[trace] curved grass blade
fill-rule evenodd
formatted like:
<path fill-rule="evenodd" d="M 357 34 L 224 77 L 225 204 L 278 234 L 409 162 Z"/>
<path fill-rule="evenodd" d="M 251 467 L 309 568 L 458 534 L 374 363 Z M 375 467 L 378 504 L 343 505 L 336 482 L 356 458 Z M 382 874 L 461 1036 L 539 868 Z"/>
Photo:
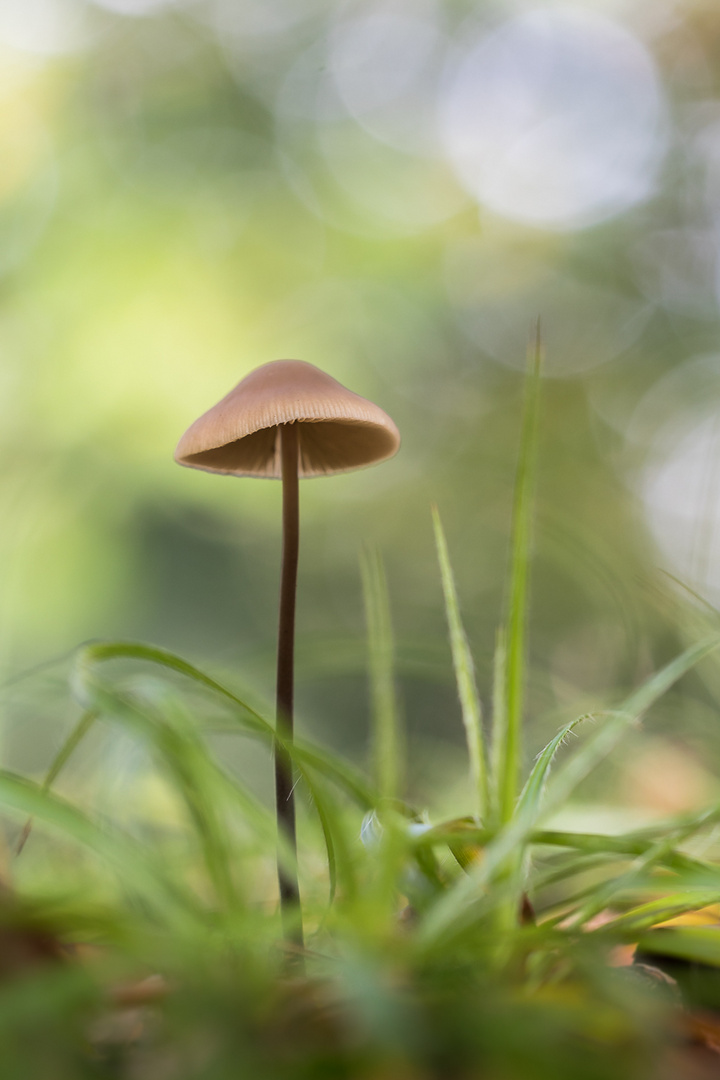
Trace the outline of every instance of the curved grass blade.
<path fill-rule="evenodd" d="M 321 750 L 301 740 L 295 742 L 295 764 L 305 777 L 309 767 L 327 777 L 354 799 L 363 810 L 370 810 L 377 806 L 379 799 L 379 793 L 369 785 L 359 771 L 346 762 L 325 750 Z"/>
<path fill-rule="evenodd" d="M 437 506 L 432 506 L 432 516 L 436 548 L 442 583 L 452 656 L 469 758 L 471 786 L 474 796 L 474 815 L 481 821 L 487 821 L 489 804 L 487 771 L 483 739 L 481 706 L 475 679 L 473 659 L 461 618 L 456 587 L 444 531 Z"/>
<path fill-rule="evenodd" d="M 542 817 L 565 802 L 574 788 L 614 747 L 628 728 L 680 678 L 720 645 L 720 635 L 716 634 L 690 647 L 649 679 L 627 699 L 621 708 L 613 712 L 591 739 L 567 762 L 561 766 L 547 792 L 542 809 Z M 518 851 L 525 848 L 537 822 L 528 806 L 502 829 L 486 848 L 483 860 L 470 874 L 457 880 L 453 887 L 444 894 L 429 913 L 420 931 L 420 939 L 425 946 L 433 947 L 461 933 L 476 920 L 476 912 L 485 909 L 479 901 L 488 884 L 500 874 L 505 873 L 509 857 L 518 866 Z"/>
<path fill-rule="evenodd" d="M 204 687 L 242 710 L 243 719 L 252 718 L 245 734 L 275 740 L 274 727 L 225 686 L 174 654 L 153 647 L 135 643 L 98 643 L 84 648 L 76 679 L 83 694 L 92 693 L 91 664 L 116 659 L 137 659 L 169 669 L 197 682 Z M 318 792 L 318 786 L 311 780 L 310 769 L 322 773 L 344 789 L 366 809 L 377 804 L 377 797 L 356 770 L 327 752 L 299 741 L 288 748 L 313 800 L 320 798 L 316 805 L 327 850 L 332 896 L 336 890 L 337 866 L 337 838 L 333 839 L 332 818 Z M 226 783 L 232 786 L 236 796 L 242 799 L 245 811 L 255 817 L 260 806 L 231 779 L 223 774 Z M 292 852 L 282 850 L 281 856 L 284 860 L 292 859 Z M 266 825 L 274 831 L 270 816 Z M 350 863 L 345 859 L 342 864 L 345 868 Z"/>
<path fill-rule="evenodd" d="M 175 789 L 184 802 L 199 839 L 208 874 L 219 898 L 227 908 L 235 907 L 238 900 L 236 888 L 230 871 L 233 862 L 231 846 L 219 810 L 219 804 L 228 794 L 240 806 L 244 817 L 265 840 L 275 842 L 274 819 L 270 812 L 236 780 L 230 778 L 217 764 L 188 722 L 175 726 L 144 707 L 136 700 L 88 679 L 85 683 L 85 693 L 90 694 L 96 711 L 117 721 L 124 727 L 146 739 L 154 746 L 173 781 Z"/>
<path fill-rule="evenodd" d="M 94 710 L 86 710 L 81 716 L 78 722 L 60 748 L 52 762 L 41 785 L 41 790 L 49 791 L 57 777 L 82 740 L 93 725 L 98 715 Z M 32 818 L 29 818 L 25 824 L 16 847 L 15 854 L 19 855 L 23 849 L 32 829 Z"/>
<path fill-rule="evenodd" d="M 328 909 L 332 906 L 336 897 L 338 886 L 342 887 L 344 895 L 349 899 L 357 894 L 357 882 L 349 845 L 337 808 L 332 806 L 326 794 L 318 783 L 305 774 L 303 781 L 307 787 L 319 819 L 327 852 L 329 876 L 329 886 Z"/>
<path fill-rule="evenodd" d="M 167 721 L 156 716 L 133 699 L 96 685 L 94 696 L 97 708 L 128 729 L 145 738 L 153 745 L 173 782 L 173 786 L 184 803 L 197 835 L 209 878 L 220 901 L 228 908 L 237 906 L 237 894 L 229 869 L 232 864 L 230 845 L 220 818 L 218 803 L 220 773 L 187 723 L 180 731 Z M 254 824 L 260 817 L 259 805 L 236 784 L 244 809 Z"/>
<path fill-rule="evenodd" d="M 274 725 L 227 687 L 182 658 L 166 650 L 134 642 L 95 642 L 83 647 L 78 655 L 77 666 L 73 682 L 79 698 L 83 701 L 83 685 L 94 664 L 120 659 L 136 659 L 172 671 L 185 677 L 217 695 L 237 710 L 234 714 L 235 719 L 241 721 L 246 734 L 266 739 L 271 745 L 276 738 Z M 331 753 L 298 740 L 295 744 L 286 747 L 298 766 L 304 764 L 323 773 L 344 789 L 366 808 L 376 805 L 377 796 L 358 771 Z"/>
<path fill-rule="evenodd" d="M 564 803 L 577 785 L 609 754 L 625 733 L 669 688 L 703 659 L 720 646 L 720 634 L 714 634 L 690 647 L 650 678 L 627 698 L 620 708 L 608 714 L 606 722 L 558 769 L 545 801 L 544 814 Z"/>
<path fill-rule="evenodd" d="M 328 909 L 333 905 L 337 891 L 337 862 L 331 815 L 317 789 L 316 784 L 312 787 L 308 784 L 313 804 L 320 823 L 325 845 L 328 867 L 329 888 Z"/>
<path fill-rule="evenodd" d="M 272 739 L 275 738 L 274 726 L 251 706 L 224 685 L 187 661 L 169 651 L 156 647 L 133 642 L 94 642 L 82 647 L 77 655 L 75 685 L 79 687 L 82 694 L 83 676 L 94 664 L 119 659 L 135 659 L 150 663 L 178 673 L 214 692 L 241 709 L 248 724 Z"/>
<path fill-rule="evenodd" d="M 352 765 L 328 751 L 301 739 L 297 739 L 288 747 L 296 767 L 304 776 L 307 770 L 311 769 L 323 775 L 353 799 L 362 810 L 370 810 L 377 805 L 379 795 L 366 780 L 361 772 Z M 204 731 L 210 734 L 238 734 L 238 728 L 234 722 L 202 721 Z M 242 732 L 249 738 L 255 737 L 256 733 L 252 731 Z"/>
<path fill-rule="evenodd" d="M 516 812 L 518 816 L 531 821 L 536 819 L 539 815 L 542 801 L 550 770 L 557 753 L 577 727 L 586 720 L 594 719 L 594 714 L 585 714 L 564 725 L 539 754 L 519 798 Z"/>

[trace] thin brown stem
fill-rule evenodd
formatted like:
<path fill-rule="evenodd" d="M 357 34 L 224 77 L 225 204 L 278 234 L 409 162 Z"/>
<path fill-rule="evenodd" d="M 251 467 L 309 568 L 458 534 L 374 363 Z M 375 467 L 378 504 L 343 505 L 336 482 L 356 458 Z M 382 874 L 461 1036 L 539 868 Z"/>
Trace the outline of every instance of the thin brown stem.
<path fill-rule="evenodd" d="M 298 467 L 299 453 L 297 424 L 285 424 L 278 428 L 282 467 L 283 517 L 282 561 L 277 662 L 277 730 L 287 744 L 293 742 L 294 673 L 294 642 L 297 572 L 299 545 L 299 478 Z M 276 809 L 279 832 L 284 834 L 295 856 L 297 852 L 293 771 L 292 761 L 286 749 L 277 744 L 275 750 Z M 283 866 L 278 861 L 278 874 L 282 920 L 285 940 L 302 949 L 303 937 L 298 880 L 296 868 Z"/>

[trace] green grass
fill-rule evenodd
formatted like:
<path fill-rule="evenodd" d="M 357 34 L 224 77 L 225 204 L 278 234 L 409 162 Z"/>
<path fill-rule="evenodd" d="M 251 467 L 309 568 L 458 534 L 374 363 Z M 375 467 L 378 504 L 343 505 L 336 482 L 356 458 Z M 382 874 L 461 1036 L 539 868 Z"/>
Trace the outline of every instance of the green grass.
<path fill-rule="evenodd" d="M 496 785 L 498 803 L 497 812 L 501 822 L 508 822 L 513 816 L 518 790 L 522 749 L 522 728 L 525 679 L 525 649 L 532 528 L 532 512 L 538 449 L 538 432 L 542 352 L 538 322 L 536 341 L 530 360 L 526 386 L 525 402 L 514 498 L 506 625 L 502 635 L 504 657 L 502 667 L 504 678 L 503 706 L 497 718 L 495 737 L 497 770 Z"/>
<path fill-rule="evenodd" d="M 394 683 L 394 644 L 387 583 L 381 559 L 378 552 L 364 551 L 361 558 L 361 566 L 367 626 L 368 652 L 368 665 L 371 693 L 372 737 L 372 770 L 377 790 L 382 799 L 392 800 L 401 797 L 403 782 L 403 757 L 402 738 L 397 699 Z"/>
<path fill-rule="evenodd" d="M 570 720 L 552 737 L 523 776 L 522 752 L 533 509 L 541 385 L 539 344 L 528 371 L 515 493 L 506 616 L 498 633 L 493 674 L 491 728 L 486 727 L 446 536 L 436 508 L 432 519 L 470 780 L 467 815 L 443 821 L 407 802 L 405 744 L 394 674 L 394 638 L 385 572 L 377 552 L 362 555 L 373 735 L 367 772 L 303 739 L 288 747 L 297 771 L 300 824 L 299 868 L 307 937 L 306 976 L 288 966 L 274 890 L 275 826 L 269 804 L 225 766 L 216 749 L 218 735 L 273 747 L 272 712 L 224 679 L 160 648 L 128 642 L 91 643 L 77 651 L 70 681 L 79 716 L 41 783 L 0 772 L 0 802 L 14 846 L 17 889 L 0 906 L 0 1042 L 3 1076 L 216 1078 L 385 1077 L 611 1078 L 652 1076 L 678 1028 L 674 995 L 608 963 L 614 949 L 631 943 L 691 965 L 720 966 L 717 931 L 698 927 L 659 928 L 667 920 L 720 900 L 720 868 L 714 856 L 720 804 L 625 833 L 574 832 L 554 826 L 553 818 L 584 782 L 671 687 L 720 648 L 720 632 L 713 630 L 604 710 Z M 144 749 L 177 810 L 167 823 L 106 819 L 74 795 L 72 757 L 97 724 L 119 731 Z M 129 1012 L 114 1005 L 119 985 L 159 974 L 166 982 L 159 1000 Z M 27 961 L 41 938 L 82 948 L 81 959 Z M 703 1003 L 720 1005 L 720 988 L 705 980 Z M 707 838 L 709 855 L 693 854 L 696 839 Z"/>

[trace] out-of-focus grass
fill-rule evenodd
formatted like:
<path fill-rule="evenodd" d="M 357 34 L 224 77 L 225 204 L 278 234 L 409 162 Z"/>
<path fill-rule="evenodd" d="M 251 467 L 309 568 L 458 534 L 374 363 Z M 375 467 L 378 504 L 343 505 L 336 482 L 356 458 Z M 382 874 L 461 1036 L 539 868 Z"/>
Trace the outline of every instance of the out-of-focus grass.
<path fill-rule="evenodd" d="M 96 635 L 155 641 L 203 662 L 245 668 L 262 687 L 273 644 L 277 490 L 271 485 L 188 475 L 172 466 L 172 447 L 190 420 L 259 363 L 284 355 L 308 359 L 387 408 L 403 432 L 403 452 L 383 470 L 309 484 L 303 489 L 302 649 L 317 662 L 299 667 L 298 707 L 318 736 L 355 749 L 363 738 L 367 713 L 357 674 L 363 625 L 356 570 L 357 536 L 382 549 L 392 587 L 400 695 L 408 703 L 411 779 L 419 732 L 457 752 L 463 731 L 441 722 L 453 707 L 451 668 L 435 662 L 445 645 L 426 503 L 441 506 L 482 700 L 488 699 L 495 629 L 506 601 L 505 554 L 526 328 L 540 313 L 550 348 L 545 461 L 538 488 L 543 524 L 536 567 L 527 747 L 536 752 L 550 736 L 540 717 L 632 683 L 682 647 L 667 581 L 658 585 L 657 562 L 687 577 L 661 543 L 672 529 L 650 531 L 645 479 L 717 405 L 716 126 L 713 80 L 720 64 L 716 4 L 703 0 L 657 16 L 654 4 L 618 3 L 602 16 L 532 3 L 398 5 L 333 1 L 255 3 L 46 0 L 57 17 L 38 15 L 41 0 L 27 0 L 0 18 L 0 147 L 5 165 L 0 182 L 0 510 L 0 666 L 8 675 Z M 669 153 L 647 201 L 588 228 L 544 229 L 495 213 L 463 188 L 444 152 L 441 100 L 468 52 L 488 46 L 529 14 L 548 22 L 535 67 L 519 63 L 517 73 L 556 72 L 556 20 L 573 19 L 583 40 L 614 25 L 657 83 Z M 538 179 L 528 193 L 542 190 L 548 130 L 561 131 L 569 103 L 604 102 L 589 70 L 577 63 L 574 74 L 588 94 L 538 95 Z M 2 719 L 8 762 L 21 768 L 36 750 L 11 708 Z M 714 515 L 690 505 L 687 540 L 706 570 Z M 577 123 L 590 157 L 603 143 L 593 122 Z M 468 98 L 469 139 L 494 110 L 479 108 Z M 681 690 L 695 730 L 704 726 L 689 683 Z M 600 187 L 617 185 L 618 172 L 587 169 Z M 701 462 L 696 474 L 713 503 L 713 471 Z M 89 25 L 74 45 L 65 38 L 78 17 Z M 324 644 L 341 632 L 354 648 L 330 650 Z M 514 154 L 483 158 L 507 168 L 512 182 Z M 382 48 L 364 51 L 388 18 Z M 50 715 L 33 729 L 52 741 Z M 603 62 L 616 82 L 612 48 Z"/>
<path fill-rule="evenodd" d="M 18 887 L 0 898 L 0 1038 L 5 1076 L 176 1077 L 454 1076 L 638 1078 L 648 1075 L 684 1038 L 676 990 L 611 962 L 618 949 L 634 945 L 713 971 L 720 967 L 713 929 L 657 928 L 678 915 L 707 908 L 720 897 L 720 870 L 713 841 L 720 805 L 614 835 L 553 828 L 552 815 L 670 688 L 720 647 L 720 631 L 710 632 L 649 677 L 620 704 L 570 721 L 546 744 L 517 793 L 528 574 L 539 373 L 530 373 L 517 480 L 506 661 L 498 663 L 500 695 L 515 705 L 494 710 L 495 733 L 484 731 L 446 538 L 437 511 L 434 523 L 458 693 L 465 724 L 472 781 L 470 815 L 446 820 L 406 802 L 395 697 L 390 613 L 383 567 L 376 555 L 364 559 L 371 681 L 375 706 L 371 779 L 334 753 L 306 741 L 287 747 L 298 771 L 301 814 L 299 869 L 307 935 L 306 974 L 298 975 L 283 943 L 272 880 L 276 830 L 267 806 L 212 748 L 218 733 L 271 746 L 276 738 L 267 710 L 225 681 L 166 650 L 127 642 L 89 644 L 76 655 L 70 686 L 83 712 L 41 784 L 7 771 L 0 773 L 0 803 L 27 841 L 16 863 Z M 53 790 L 81 742 L 97 724 L 110 725 L 144 747 L 175 800 L 178 815 L 164 825 L 106 819 Z M 720 1005 L 720 984 L 705 976 L 702 1005 Z M 571 754 L 562 748 L 575 731 L 581 737 Z M 691 845 L 706 838 L 702 856 Z M 503 752 L 487 753 L 491 738 Z"/>

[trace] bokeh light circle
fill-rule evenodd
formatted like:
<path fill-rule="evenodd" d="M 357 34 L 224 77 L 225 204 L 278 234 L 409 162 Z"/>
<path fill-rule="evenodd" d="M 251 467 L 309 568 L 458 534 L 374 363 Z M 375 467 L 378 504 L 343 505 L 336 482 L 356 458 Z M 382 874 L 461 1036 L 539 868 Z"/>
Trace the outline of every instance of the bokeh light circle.
<path fill-rule="evenodd" d="M 646 447 L 647 458 L 639 477 L 639 486 L 649 525 L 667 567 L 673 574 L 714 603 L 720 601 L 720 558 L 717 551 L 720 534 L 720 414 L 717 409 L 720 398 L 720 355 L 710 354 L 689 360 L 666 374 L 645 396 L 637 408 L 627 431 L 630 446 Z"/>
<path fill-rule="evenodd" d="M 433 227 L 463 210 L 470 198 L 458 184 L 447 160 L 422 145 L 422 119 L 414 130 L 408 127 L 403 138 L 394 138 L 401 113 L 387 110 L 384 105 L 407 107 L 414 100 L 415 79 L 404 76 L 391 90 L 375 91 L 372 108 L 360 119 L 350 114 L 329 68 L 325 46 L 316 43 L 299 57 L 280 86 L 275 105 L 277 154 L 292 190 L 314 215 L 334 227 L 363 235 L 397 235 L 417 233 Z"/>
<path fill-rule="evenodd" d="M 174 5 L 174 0 L 93 0 L 94 5 L 120 15 L 134 17 L 150 16 Z"/>
<path fill-rule="evenodd" d="M 434 119 L 434 96 L 446 42 L 440 30 L 438 11 L 433 3 L 417 3 L 410 5 L 396 2 L 366 5 L 336 22 L 328 38 L 328 66 L 339 98 L 347 112 L 375 138 L 405 150 L 435 153 L 437 149 Z"/>
<path fill-rule="evenodd" d="M 85 7 L 76 0 L 0 0 L 0 42 L 20 52 L 42 57 L 50 57 L 78 51 L 88 45 L 91 40 L 90 28 Z"/>
<path fill-rule="evenodd" d="M 445 148 L 462 184 L 489 209 L 511 219 L 548 228 L 572 230 L 600 222 L 646 199 L 654 191 L 659 164 L 667 145 L 664 102 L 654 64 L 642 43 L 621 25 L 590 12 L 561 7 L 539 9 L 512 19 L 477 41 L 453 64 L 441 92 L 439 115 Z"/>
<path fill-rule="evenodd" d="M 555 377 L 573 376 L 610 362 L 630 349 L 648 322 L 653 307 L 644 299 L 626 295 L 601 278 L 594 282 L 589 275 L 582 281 L 561 265 L 553 267 L 553 253 L 544 244 L 538 248 L 512 240 L 501 230 L 497 236 L 489 228 L 480 237 L 455 240 L 446 246 L 443 269 L 446 291 L 461 332 L 476 346 L 497 362 L 522 371 L 525 367 L 528 344 L 535 331 L 536 320 L 540 317 L 545 356 L 545 373 Z"/>

